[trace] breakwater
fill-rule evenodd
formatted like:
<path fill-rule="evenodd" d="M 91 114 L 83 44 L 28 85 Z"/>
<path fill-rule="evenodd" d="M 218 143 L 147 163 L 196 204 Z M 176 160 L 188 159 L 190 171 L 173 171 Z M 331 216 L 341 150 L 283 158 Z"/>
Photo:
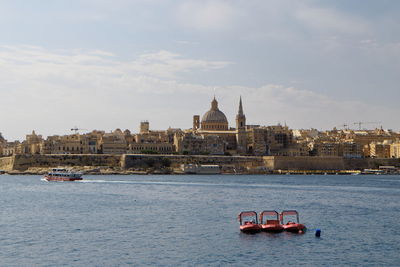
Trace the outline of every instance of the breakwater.
<path fill-rule="evenodd" d="M 352 159 L 337 157 L 300 157 L 266 156 L 262 157 L 252 156 L 221 156 L 199 155 L 158 155 L 136 154 L 111 155 L 101 154 L 65 154 L 61 155 L 51 154 L 46 155 L 18 155 L 0 158 L 0 169 L 12 173 L 31 172 L 29 173 L 42 172 L 47 168 L 62 166 L 81 168 L 85 168 L 92 172 L 108 169 L 108 172 L 123 173 L 135 170 L 144 172 L 158 170 L 170 171 L 179 169 L 182 164 L 211 164 L 220 165 L 224 173 L 261 173 L 272 172 L 280 170 L 309 171 L 361 170 L 371 168 L 379 168 L 379 166 L 391 166 L 400 167 L 400 159 L 384 159 L 368 158 Z"/>

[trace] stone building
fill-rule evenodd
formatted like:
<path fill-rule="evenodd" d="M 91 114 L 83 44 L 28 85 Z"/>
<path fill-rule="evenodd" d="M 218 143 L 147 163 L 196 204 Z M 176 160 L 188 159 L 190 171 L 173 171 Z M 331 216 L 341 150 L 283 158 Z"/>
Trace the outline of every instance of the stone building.
<path fill-rule="evenodd" d="M 5 156 L 9 156 L 16 155 L 18 149 L 17 149 L 20 144 L 19 140 L 14 142 L 8 142 L 3 145 L 2 151 L 2 155 Z"/>
<path fill-rule="evenodd" d="M 85 135 L 76 134 L 61 136 L 56 135 L 54 136 L 48 136 L 46 140 L 42 143 L 41 150 L 41 154 L 97 154 L 98 150 L 97 143 L 99 136 L 95 135 L 96 131 L 91 132 L 93 133 L 83 134 Z"/>
<path fill-rule="evenodd" d="M 278 125 L 274 126 L 261 127 L 259 126 L 252 127 L 248 127 L 246 132 L 247 136 L 247 150 L 248 154 L 257 155 L 271 155 L 278 156 L 297 155 L 301 155 L 308 154 L 307 149 L 303 152 L 303 146 L 298 144 L 294 141 L 292 132 L 287 126 Z"/>
<path fill-rule="evenodd" d="M 180 134 L 175 135 L 175 139 L 174 144 L 176 148 L 176 152 L 183 154 L 201 154 L 222 155 L 225 153 L 225 144 L 224 139 L 217 135 L 197 135 L 191 132 Z"/>
<path fill-rule="evenodd" d="M 4 155 L 3 154 L 3 149 L 7 142 L 3 137 L 1 133 L 0 134 L 0 156 Z"/>
<path fill-rule="evenodd" d="M 312 148 L 312 156 L 329 157 L 336 157 L 355 158 L 359 158 L 363 157 L 363 150 L 360 144 L 353 142 L 348 142 L 343 140 L 341 141 L 330 141 L 314 142 Z"/>
<path fill-rule="evenodd" d="M 363 152 L 362 147 L 359 143 L 353 142 L 343 142 L 342 145 L 342 156 L 346 158 L 362 158 L 363 156 Z"/>
<path fill-rule="evenodd" d="M 189 137 L 189 136 L 184 137 L 186 146 L 191 147 L 196 147 L 201 142 L 208 143 L 212 143 L 208 152 L 214 154 L 222 154 L 226 153 L 235 154 L 247 154 L 246 118 L 243 111 L 242 101 L 240 97 L 238 113 L 236 117 L 236 128 L 229 128 L 229 123 L 224 113 L 218 108 L 218 102 L 214 96 L 214 98 L 211 103 L 211 108 L 202 117 L 201 121 L 199 120 L 200 116 L 195 114 L 193 117 L 193 126 L 192 133 L 200 138 Z M 189 144 L 190 141 L 197 143 L 192 145 Z M 177 147 L 178 152 L 183 149 Z"/>
<path fill-rule="evenodd" d="M 321 142 L 317 142 L 313 144 L 314 155 L 316 156 L 323 157 L 337 157 L 341 156 L 340 149 L 340 143 L 338 142 L 334 142 L 325 141 Z"/>
<path fill-rule="evenodd" d="M 37 135 L 34 130 L 33 130 L 31 134 L 26 135 L 26 138 L 23 144 L 25 146 L 25 150 L 26 150 L 24 154 L 40 154 L 41 147 L 44 140 L 43 141 L 42 135 Z"/>
<path fill-rule="evenodd" d="M 148 121 L 142 121 L 140 124 L 140 130 L 138 134 L 133 135 L 133 138 L 129 140 L 127 138 L 128 145 L 127 149 L 127 153 L 132 154 L 149 153 L 170 154 L 175 152 L 174 139 L 174 135 L 182 131 L 179 129 L 168 128 L 167 130 L 162 131 L 150 130 L 150 125 Z"/>
<path fill-rule="evenodd" d="M 386 140 L 394 141 L 400 137 L 399 133 L 397 133 L 387 130 L 380 129 L 377 129 L 373 130 L 368 130 L 352 131 L 354 130 L 347 131 L 346 138 L 345 136 L 346 139 L 359 144 L 362 146 L 368 145 L 373 142 L 383 142 Z"/>
<path fill-rule="evenodd" d="M 394 142 L 391 144 L 390 145 L 390 157 L 393 158 L 400 158 L 400 140 L 396 140 L 396 142 Z"/>
<path fill-rule="evenodd" d="M 36 135 L 35 131 L 32 131 L 32 133 L 27 135 L 25 140 L 21 142 L 17 141 L 13 142 L 6 142 L 6 140 L 0 136 L 0 155 L 6 156 L 26 154 L 40 154 L 42 145 L 43 143 L 43 139 L 41 135 Z"/>
<path fill-rule="evenodd" d="M 204 137 L 209 136 L 217 136 L 223 141 L 225 153 L 244 155 L 308 155 L 307 145 L 297 144 L 293 141 L 293 133 L 288 127 L 279 125 L 265 127 L 246 125 L 246 117 L 243 110 L 242 98 L 240 96 L 238 111 L 236 117 L 236 128 L 229 128 L 228 120 L 223 112 L 218 107 L 218 102 L 215 97 L 211 103 L 211 108 L 205 113 L 200 122 L 199 115 L 193 115 L 193 134 Z M 191 140 L 194 142 L 199 142 L 199 139 L 186 137 L 186 144 Z"/>
<path fill-rule="evenodd" d="M 127 143 L 125 139 L 125 137 L 123 133 L 120 129 L 116 129 L 116 130 L 110 133 L 105 133 L 105 134 L 101 136 L 100 143 L 100 149 L 101 153 L 106 154 L 122 154 L 126 153 L 127 149 Z"/>
<path fill-rule="evenodd" d="M 391 152 L 390 154 L 391 149 L 391 145 L 389 141 L 385 141 L 383 142 L 372 142 L 369 144 L 364 146 L 364 156 L 368 157 L 377 158 L 390 158 Z"/>

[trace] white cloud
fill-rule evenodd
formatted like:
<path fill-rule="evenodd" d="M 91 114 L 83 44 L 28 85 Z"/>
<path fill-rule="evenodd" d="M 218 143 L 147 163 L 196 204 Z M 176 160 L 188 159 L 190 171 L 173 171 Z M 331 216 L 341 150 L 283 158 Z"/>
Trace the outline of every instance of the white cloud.
<path fill-rule="evenodd" d="M 166 51 L 145 54 L 132 61 L 122 61 L 112 54 L 106 51 L 61 50 L 49 51 L 39 47 L 0 47 L 0 93 L 1 97 L 0 114 L 1 131 L 6 139 L 22 138 L 33 129 L 42 134 L 47 135 L 68 133 L 71 127 L 76 125 L 81 128 L 111 130 L 117 128 L 128 128 L 134 131 L 140 120 L 148 119 L 155 128 L 162 129 L 168 126 L 190 128 L 192 114 L 202 114 L 208 109 L 213 93 L 213 87 L 179 81 L 180 73 L 192 71 L 207 70 L 212 71 L 226 66 L 230 63 L 191 59 Z M 219 86 L 216 93 L 221 107 L 232 124 L 237 111 L 238 97 L 242 95 L 248 123 L 267 125 L 286 122 L 293 128 L 316 127 L 331 128 L 344 122 L 364 120 L 378 120 L 386 114 L 393 114 L 397 111 L 377 105 L 372 108 L 368 105 L 355 101 L 336 100 L 314 92 L 293 87 L 287 87 L 279 84 L 257 87 L 235 86 Z M 394 121 L 386 121 L 387 124 L 396 125 Z"/>
<path fill-rule="evenodd" d="M 195 69 L 202 70 L 210 70 L 223 68 L 232 63 L 225 61 L 209 61 L 193 59 L 186 59 L 177 54 L 162 50 L 156 53 L 144 54 L 139 56 L 138 59 L 128 63 L 124 65 L 127 71 L 132 70 L 140 74 L 155 76 L 161 78 L 167 78 L 171 79 L 177 77 L 177 74 L 191 71 Z"/>

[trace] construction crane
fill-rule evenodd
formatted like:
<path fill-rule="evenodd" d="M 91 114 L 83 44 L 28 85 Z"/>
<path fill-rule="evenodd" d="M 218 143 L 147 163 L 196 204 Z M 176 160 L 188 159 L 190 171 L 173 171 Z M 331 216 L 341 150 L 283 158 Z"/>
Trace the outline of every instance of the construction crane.
<path fill-rule="evenodd" d="M 77 134 L 79 130 L 88 130 L 86 129 L 81 129 L 76 126 L 72 128 L 71 127 L 71 131 L 72 131 L 76 132 L 74 133 Z"/>
<path fill-rule="evenodd" d="M 359 130 L 361 130 L 361 126 L 364 124 L 379 124 L 382 122 L 354 122 L 354 125 L 358 125 L 359 126 Z"/>
<path fill-rule="evenodd" d="M 341 125 L 338 125 L 344 129 L 342 130 L 348 130 L 348 127 L 349 125 L 345 123 Z"/>

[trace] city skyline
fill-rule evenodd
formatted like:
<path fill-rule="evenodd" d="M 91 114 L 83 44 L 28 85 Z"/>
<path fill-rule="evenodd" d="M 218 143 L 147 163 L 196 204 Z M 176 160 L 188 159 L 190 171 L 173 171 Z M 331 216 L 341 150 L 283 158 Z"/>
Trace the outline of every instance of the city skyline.
<path fill-rule="evenodd" d="M 400 45 L 397 13 L 400 5 L 395 1 L 364 1 L 362 6 L 355 1 L 340 1 L 333 3 L 318 1 L 255 1 L 250 4 L 244 1 L 112 1 L 83 1 L 45 1 L 40 5 L 18 1 L 3 1 L 0 19 L 3 36 L 0 42 L 0 92 L 2 97 L 0 131 L 7 140 L 21 140 L 34 129 L 43 136 L 68 134 L 74 126 L 90 130 L 138 129 L 139 121 L 150 120 L 153 129 L 179 128 L 186 129 L 191 127 L 192 115 L 205 113 L 215 92 L 221 109 L 227 116 L 230 125 L 234 125 L 236 110 L 241 94 L 248 124 L 273 125 L 280 122 L 294 129 L 305 128 L 332 129 L 346 123 L 357 130 L 357 121 L 382 122 L 367 128 L 383 127 L 387 129 L 400 130 L 395 114 L 400 114 L 397 101 L 400 95 L 397 75 L 400 69 Z"/>

